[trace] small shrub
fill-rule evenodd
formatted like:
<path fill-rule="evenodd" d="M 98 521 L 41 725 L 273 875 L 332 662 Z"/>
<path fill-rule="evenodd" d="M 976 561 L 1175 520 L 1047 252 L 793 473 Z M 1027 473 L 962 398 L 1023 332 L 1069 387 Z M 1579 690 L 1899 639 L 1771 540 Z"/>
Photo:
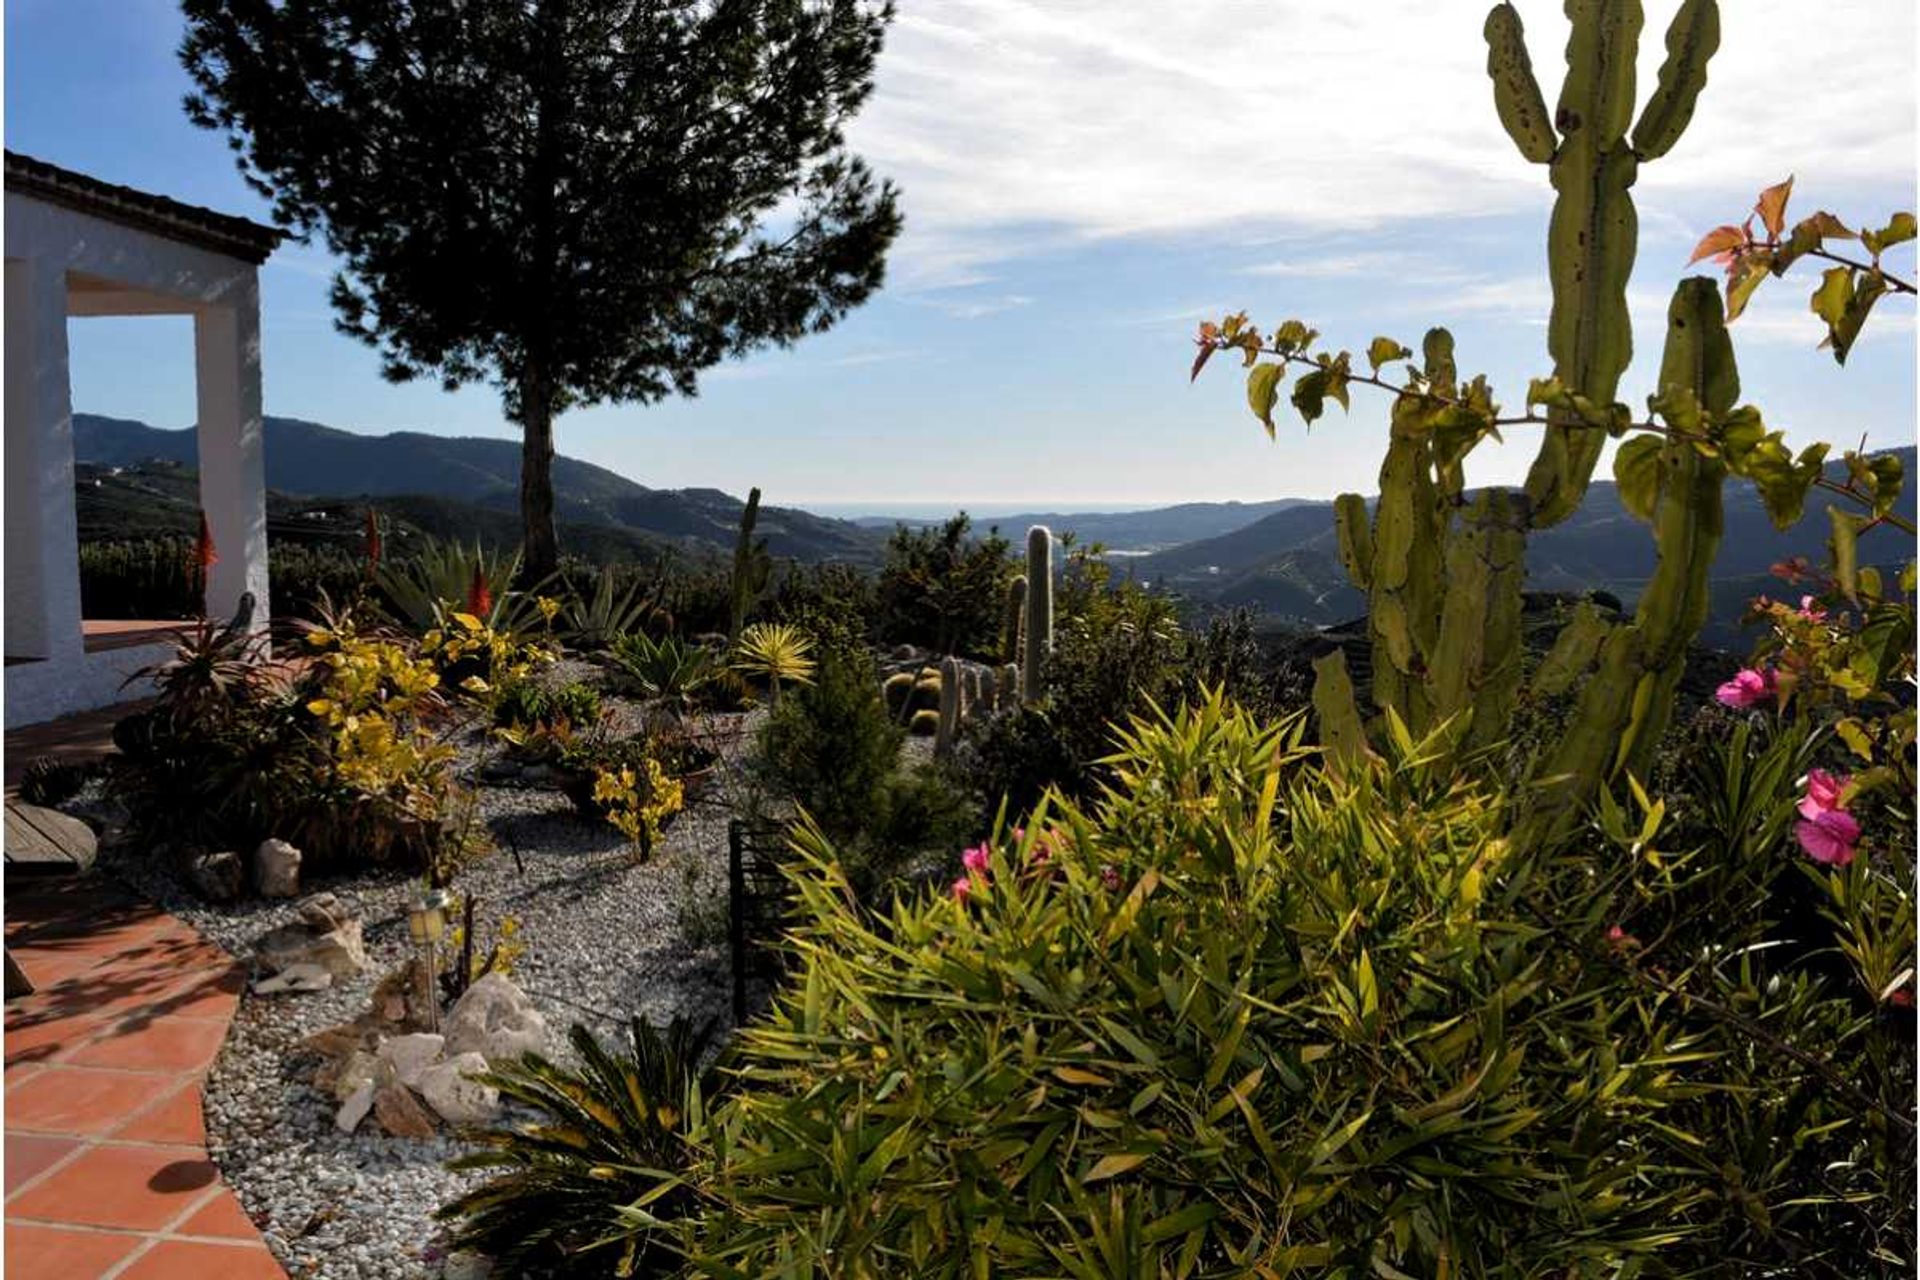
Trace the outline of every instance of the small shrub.
<path fill-rule="evenodd" d="M 762 763 L 771 781 L 815 817 L 822 827 L 844 838 L 869 830 L 880 808 L 882 788 L 896 767 L 902 731 L 890 721 L 882 701 L 871 657 L 861 650 L 831 649 L 822 654 L 813 684 L 789 692 L 761 730 L 759 746 Z"/>
<path fill-rule="evenodd" d="M 583 728 L 597 724 L 602 714 L 600 694 L 593 686 L 582 681 L 570 681 L 557 686 L 547 686 L 532 678 L 523 678 L 508 682 L 497 691 L 493 719 L 497 726 L 551 726 L 560 723 Z"/>
<path fill-rule="evenodd" d="M 939 529 L 898 527 L 889 542 L 886 557 L 875 586 L 878 637 L 886 644 L 909 643 L 937 651 L 991 661 L 996 655 L 1005 582 L 1013 575 L 1008 542 L 993 531 L 983 538 L 972 537 L 970 519 L 962 512 Z"/>

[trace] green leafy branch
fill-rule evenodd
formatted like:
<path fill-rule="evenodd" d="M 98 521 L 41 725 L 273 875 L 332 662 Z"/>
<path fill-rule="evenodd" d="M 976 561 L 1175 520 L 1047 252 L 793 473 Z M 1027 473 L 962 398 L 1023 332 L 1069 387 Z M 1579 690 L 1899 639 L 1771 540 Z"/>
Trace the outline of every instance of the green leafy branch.
<path fill-rule="evenodd" d="M 1411 350 L 1392 338 L 1376 337 L 1366 350 L 1371 372 L 1356 371 L 1349 351 L 1311 350 L 1319 333 L 1298 320 L 1287 320 L 1266 336 L 1241 312 L 1200 326 L 1190 382 L 1216 352 L 1234 350 L 1244 358 L 1249 406 L 1272 438 L 1277 430 L 1273 416 L 1288 369 L 1302 367 L 1288 398 L 1308 426 L 1323 415 L 1328 399 L 1350 409 L 1349 387 L 1359 383 L 1395 394 L 1394 431 L 1431 434 L 1443 466 L 1457 477 L 1448 496 L 1462 501 L 1457 467 L 1473 447 L 1505 426 L 1564 422 L 1538 410 L 1558 410 L 1618 439 L 1637 432 L 1615 455 L 1615 476 L 1624 505 L 1639 518 L 1650 521 L 1659 484 L 1658 452 L 1664 440 L 1688 440 L 1703 456 L 1720 458 L 1731 473 L 1751 480 L 1776 528 L 1788 529 L 1802 517 L 1807 493 L 1818 488 L 1861 505 L 1863 515 L 1832 508 L 1836 559 L 1849 562 L 1857 535 L 1884 523 L 1912 536 L 1916 526 L 1894 511 L 1904 478 L 1898 457 L 1850 451 L 1843 455 L 1847 477 L 1837 481 L 1824 474 L 1830 446 L 1819 442 L 1793 454 L 1780 431 L 1768 431 L 1758 408 L 1745 404 L 1722 414 L 1710 412 L 1685 388 L 1667 388 L 1648 398 L 1650 416 L 1638 419 L 1624 403 L 1598 404 L 1551 377 L 1529 383 L 1526 413 L 1502 413 L 1483 374 L 1460 386 L 1454 371 L 1450 340 L 1442 329 L 1430 331 L 1426 343 L 1427 369 L 1406 364 L 1406 382 L 1397 385 L 1380 375 L 1386 365 L 1411 358 Z"/>
<path fill-rule="evenodd" d="M 1708 232 L 1697 245 L 1689 264 L 1709 257 L 1727 271 L 1727 322 L 1735 321 L 1760 283 L 1769 276 L 1781 276 L 1800 257 L 1818 258 L 1838 264 L 1822 273 L 1821 283 L 1810 297 L 1810 310 L 1827 324 L 1828 334 L 1821 347 L 1830 347 L 1842 365 L 1876 301 L 1887 293 L 1916 295 L 1915 283 L 1887 272 L 1880 261 L 1884 250 L 1916 238 L 1916 221 L 1913 212 L 1895 212 L 1880 230 L 1851 230 L 1833 214 L 1819 210 L 1786 230 L 1786 208 L 1794 182 L 1792 177 L 1761 192 L 1752 213 L 1741 225 L 1723 225 Z M 1871 258 L 1865 262 L 1827 249 L 1827 241 L 1858 241 Z M 1758 217 L 1766 232 L 1764 239 L 1754 236 L 1754 218 Z"/>

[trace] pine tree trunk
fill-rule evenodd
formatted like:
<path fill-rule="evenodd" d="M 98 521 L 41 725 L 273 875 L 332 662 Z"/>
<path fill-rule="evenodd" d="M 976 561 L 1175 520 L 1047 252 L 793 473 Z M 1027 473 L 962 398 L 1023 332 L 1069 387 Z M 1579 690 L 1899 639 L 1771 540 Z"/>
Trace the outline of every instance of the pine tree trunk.
<path fill-rule="evenodd" d="M 523 446 L 520 492 L 523 523 L 523 569 L 527 582 L 539 582 L 557 570 L 558 558 L 552 482 L 553 440 L 551 395 L 541 369 L 532 365 L 523 373 L 520 390 Z"/>

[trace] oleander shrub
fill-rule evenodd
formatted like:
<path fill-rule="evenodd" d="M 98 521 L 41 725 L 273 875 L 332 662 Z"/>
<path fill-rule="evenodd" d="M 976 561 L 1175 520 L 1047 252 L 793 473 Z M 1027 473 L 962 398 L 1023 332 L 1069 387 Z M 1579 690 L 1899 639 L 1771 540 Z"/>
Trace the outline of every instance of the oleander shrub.
<path fill-rule="evenodd" d="M 704 1275 L 1433 1276 L 1897 1274 L 1911 1259 L 1913 1028 L 1849 977 L 1838 982 L 1776 946 L 1764 904 L 1772 881 L 1830 873 L 1764 830 L 1746 854 L 1668 844 L 1659 803 L 1627 791 L 1563 847 L 1524 847 L 1504 839 L 1512 800 L 1493 781 L 1464 779 L 1432 742 L 1395 736 L 1382 756 L 1324 768 L 1304 746 L 1298 717 L 1265 728 L 1219 699 L 1125 729 L 1109 786 L 1091 804 L 1053 803 L 974 852 L 952 887 L 899 901 L 881 915 L 854 905 L 834 842 L 812 827 L 797 836 L 795 972 L 770 1013 L 737 1042 L 737 1093 L 714 1110 L 683 1183 L 699 1191 L 678 1227 L 691 1272 Z M 1872 857 L 1829 879 L 1835 917 L 1890 930 L 1912 908 L 1895 893 L 1869 906 Z M 1760 821 L 1792 802 L 1792 780 L 1753 797 Z"/>

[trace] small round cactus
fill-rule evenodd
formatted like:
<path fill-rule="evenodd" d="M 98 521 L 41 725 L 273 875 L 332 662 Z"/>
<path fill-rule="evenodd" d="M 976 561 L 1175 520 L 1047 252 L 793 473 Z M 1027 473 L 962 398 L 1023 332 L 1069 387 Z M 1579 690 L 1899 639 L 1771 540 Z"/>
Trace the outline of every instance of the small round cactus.
<path fill-rule="evenodd" d="M 938 711 L 931 709 L 923 709 L 914 713 L 908 725 L 909 732 L 917 736 L 934 736 L 939 729 L 940 717 Z"/>
<path fill-rule="evenodd" d="M 890 676 L 883 682 L 882 689 L 883 697 L 890 716 L 897 721 L 903 719 L 912 697 L 915 686 L 915 676 L 908 672 L 900 672 Z"/>

